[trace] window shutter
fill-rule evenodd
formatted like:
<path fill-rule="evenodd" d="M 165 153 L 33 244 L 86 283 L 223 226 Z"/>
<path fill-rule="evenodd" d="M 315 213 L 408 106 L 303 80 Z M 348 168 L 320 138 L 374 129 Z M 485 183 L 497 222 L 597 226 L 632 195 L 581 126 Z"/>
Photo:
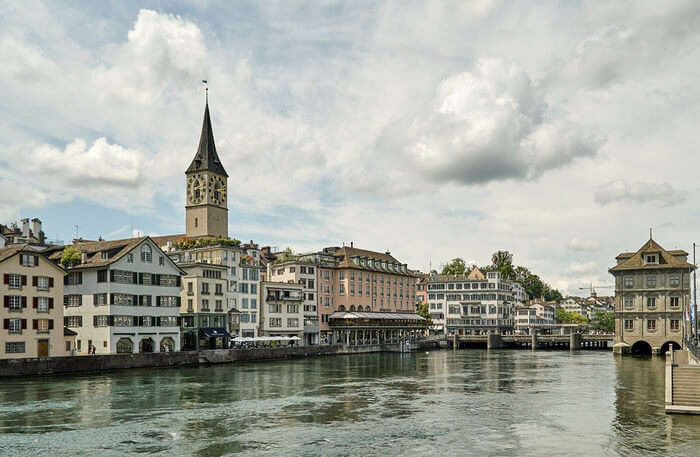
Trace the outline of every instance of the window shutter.
<path fill-rule="evenodd" d="M 38 297 L 33 297 L 33 308 L 36 309 L 38 308 Z"/>
<path fill-rule="evenodd" d="M 24 265 L 23 260 L 23 256 L 21 253 L 19 256 L 19 263 L 20 265 Z"/>
<path fill-rule="evenodd" d="M 53 309 L 54 307 L 54 299 L 53 297 L 49 297 L 48 299 L 49 305 L 49 309 Z"/>
<path fill-rule="evenodd" d="M 32 322 L 32 329 L 34 329 L 34 330 L 38 329 L 38 321 L 37 319 L 33 319 Z"/>
<path fill-rule="evenodd" d="M 138 273 L 138 284 L 143 284 L 143 273 Z"/>
<path fill-rule="evenodd" d="M 27 329 L 27 319 L 21 319 L 21 325 L 22 329 Z"/>
<path fill-rule="evenodd" d="M 108 324 L 109 326 L 113 326 L 114 324 L 114 317 L 115 316 L 112 315 L 108 316 Z"/>
<path fill-rule="evenodd" d="M 114 299 L 114 295 L 112 292 L 110 295 L 110 304 L 115 304 Z"/>
<path fill-rule="evenodd" d="M 138 284 L 139 282 L 138 273 L 134 272 L 132 276 L 132 280 L 133 284 Z"/>
<path fill-rule="evenodd" d="M 37 266 L 39 265 L 39 257 L 40 256 L 36 255 L 34 257 L 34 265 Z"/>
<path fill-rule="evenodd" d="M 177 326 L 181 326 L 182 324 L 182 318 L 183 317 L 179 316 L 177 318 Z"/>
<path fill-rule="evenodd" d="M 176 285 L 177 287 L 181 287 L 181 277 L 178 275 L 176 278 Z"/>
<path fill-rule="evenodd" d="M 3 329 L 9 329 L 9 319 L 5 318 L 7 319 L 3 319 Z"/>
<path fill-rule="evenodd" d="M 161 326 L 161 317 L 154 317 L 154 326 Z"/>
<path fill-rule="evenodd" d="M 82 284 L 83 282 L 82 280 L 83 274 L 82 272 L 78 272 L 78 284 Z"/>
<path fill-rule="evenodd" d="M 4 281 L 3 279 L 4 284 L 9 284 L 9 274 L 4 274 Z"/>
<path fill-rule="evenodd" d="M 114 282 L 115 273 L 114 270 L 111 270 L 109 271 L 110 275 L 110 282 Z"/>
<path fill-rule="evenodd" d="M 134 305 L 138 304 L 139 296 L 137 295 L 133 295 L 132 298 L 132 302 Z"/>
<path fill-rule="evenodd" d="M 48 326 L 49 330 L 53 330 L 54 328 L 54 320 L 52 319 L 51 318 L 48 322 Z"/>
<path fill-rule="evenodd" d="M 49 288 L 53 288 L 54 286 L 54 279 L 53 277 L 49 277 Z"/>
<path fill-rule="evenodd" d="M 176 297 L 176 302 L 178 307 L 182 306 L 181 305 L 181 297 L 177 296 L 179 297 Z"/>
<path fill-rule="evenodd" d="M 33 287 L 37 287 L 38 281 L 38 277 L 36 276 L 32 276 L 32 285 Z"/>
<path fill-rule="evenodd" d="M 9 308 L 9 301 L 10 297 L 6 295 L 5 297 L 4 295 L 4 306 L 5 308 Z"/>
<path fill-rule="evenodd" d="M 138 305 L 143 306 L 144 302 L 144 296 L 138 296 Z"/>
<path fill-rule="evenodd" d="M 22 296 L 21 301 L 23 309 L 27 307 L 27 298 L 26 296 Z"/>
<path fill-rule="evenodd" d="M 27 284 L 27 277 L 26 275 L 22 275 L 22 283 L 21 281 L 22 286 L 26 286 Z"/>
<path fill-rule="evenodd" d="M 68 274 L 63 277 L 63 281 L 64 285 L 68 285 L 68 278 L 69 274 Z"/>
<path fill-rule="evenodd" d="M 159 285 L 158 280 L 158 275 L 156 274 L 152 274 L 152 285 Z"/>

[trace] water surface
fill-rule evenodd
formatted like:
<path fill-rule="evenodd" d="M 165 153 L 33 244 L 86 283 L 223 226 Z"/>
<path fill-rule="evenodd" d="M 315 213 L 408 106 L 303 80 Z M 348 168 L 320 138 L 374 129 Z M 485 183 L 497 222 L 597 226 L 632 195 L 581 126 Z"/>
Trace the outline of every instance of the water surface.
<path fill-rule="evenodd" d="M 326 456 L 363 455 L 441 456 L 474 455 L 522 456 L 586 455 L 632 456 L 700 455 L 700 417 L 664 415 L 662 359 L 618 358 L 607 352 L 530 351 L 524 350 L 487 351 L 474 349 L 411 354 L 372 354 L 181 369 L 120 371 L 106 374 L 1 380 L 0 387 L 0 455 L 96 456 L 151 455 L 176 456 L 268 456 L 291 455 Z"/>

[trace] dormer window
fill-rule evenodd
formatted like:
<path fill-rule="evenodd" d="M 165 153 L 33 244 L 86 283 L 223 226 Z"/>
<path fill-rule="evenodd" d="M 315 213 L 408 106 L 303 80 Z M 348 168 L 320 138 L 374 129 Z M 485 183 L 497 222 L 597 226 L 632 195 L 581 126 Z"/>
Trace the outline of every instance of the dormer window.
<path fill-rule="evenodd" d="M 646 255 L 646 263 L 649 264 L 657 264 L 657 255 L 653 254 L 654 255 Z"/>
<path fill-rule="evenodd" d="M 103 259 L 108 259 L 109 257 L 109 252 L 107 251 L 101 251 L 100 254 L 100 258 Z"/>
<path fill-rule="evenodd" d="M 152 261 L 152 251 L 151 247 L 147 244 L 141 248 L 141 261 L 147 263 L 151 263 Z"/>

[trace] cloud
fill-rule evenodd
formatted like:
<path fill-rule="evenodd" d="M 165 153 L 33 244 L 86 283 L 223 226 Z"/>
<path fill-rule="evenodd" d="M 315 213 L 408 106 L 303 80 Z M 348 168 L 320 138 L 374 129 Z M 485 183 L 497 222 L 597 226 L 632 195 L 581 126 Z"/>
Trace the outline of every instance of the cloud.
<path fill-rule="evenodd" d="M 594 194 L 594 198 L 597 203 L 601 205 L 607 205 L 620 202 L 629 202 L 641 204 L 652 203 L 660 207 L 671 207 L 682 203 L 687 199 L 688 195 L 686 191 L 677 189 L 667 183 L 634 182 L 630 183 L 622 180 L 616 180 L 602 185 L 597 188 Z"/>
<path fill-rule="evenodd" d="M 593 252 L 599 250 L 600 246 L 600 242 L 593 240 L 587 240 L 574 237 L 566 243 L 566 248 L 572 251 L 583 252 Z"/>
<path fill-rule="evenodd" d="M 598 264 L 592 261 L 588 262 L 580 263 L 576 262 L 570 263 L 567 269 L 567 272 L 575 275 L 590 274 L 595 273 L 598 269 Z"/>
<path fill-rule="evenodd" d="M 508 179 L 519 180 L 534 180 L 547 171 L 565 166 L 580 158 L 595 156 L 603 141 L 600 137 L 569 121 L 561 111 L 549 107 L 542 92 L 534 86 L 528 74 L 515 64 L 499 59 L 479 59 L 472 71 L 455 74 L 445 79 L 438 85 L 435 97 L 426 114 L 413 117 L 391 127 L 379 144 L 381 149 L 402 151 L 415 172 L 429 181 L 438 183 L 481 184 Z"/>

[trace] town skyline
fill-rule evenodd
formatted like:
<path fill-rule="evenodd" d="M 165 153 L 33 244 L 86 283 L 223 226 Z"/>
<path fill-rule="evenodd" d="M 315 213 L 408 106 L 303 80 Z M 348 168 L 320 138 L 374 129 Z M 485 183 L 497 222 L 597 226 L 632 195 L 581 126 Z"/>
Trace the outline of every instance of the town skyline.
<path fill-rule="evenodd" d="M 399 6 L 390 4 L 357 12 L 353 7 L 294 13 L 294 22 L 306 25 L 303 32 L 283 21 L 287 12 L 252 5 L 237 15 L 220 7 L 173 5 L 171 9 L 96 7 L 53 10 L 38 3 L 31 17 L 9 5 L 2 8 L 11 25 L 1 34 L 0 54 L 13 63 L 0 71 L 5 98 L 17 102 L 6 111 L 0 160 L 0 187 L 5 197 L 0 219 L 3 224 L 24 217 L 40 217 L 49 237 L 71 241 L 77 224 L 81 238 L 125 239 L 135 230 L 154 235 L 184 233 L 184 190 L 182 172 L 195 150 L 205 100 L 200 80 L 210 80 L 212 120 L 220 156 L 229 173 L 229 236 L 300 251 L 351 242 L 376 251 L 390 250 L 412 267 L 427 271 L 458 256 L 482 266 L 498 248 L 512 252 L 517 265 L 525 265 L 564 294 L 586 294 L 578 286 L 613 283 L 607 271 L 620 251 L 635 251 L 646 239 L 649 225 L 665 248 L 689 250 L 693 239 L 689 227 L 697 219 L 691 181 L 698 160 L 693 156 L 692 115 L 674 119 L 674 109 L 697 110 L 698 93 L 672 77 L 674 72 L 695 73 L 688 56 L 697 32 L 677 25 L 699 16 L 671 8 L 662 14 L 640 7 L 632 16 L 622 5 L 595 11 L 543 7 L 539 12 L 565 25 L 577 15 L 588 17 L 560 39 L 561 30 L 531 34 L 541 23 L 533 17 L 515 31 L 543 46 L 541 51 L 523 49 L 518 40 L 489 42 L 488 26 L 507 28 L 512 12 L 487 2 L 447 13 L 437 7 L 408 5 L 401 17 L 424 16 L 429 38 L 410 29 L 400 36 L 390 17 Z M 642 46 L 646 57 L 626 62 L 620 50 Z M 265 40 L 287 40 L 287 53 L 266 51 Z M 673 31 L 677 53 L 667 54 L 659 40 Z M 423 37 L 423 53 L 403 48 Z M 513 144 L 494 141 L 507 134 L 518 140 Z M 80 39 L 89 32 L 97 38 L 88 46 Z M 90 24 L 83 32 L 70 28 L 77 22 Z M 344 21 L 353 21 L 352 32 L 343 28 Z M 20 193 L 29 180 L 38 184 Z M 236 18 L 236 27 L 227 26 L 226 19 Z M 630 227 L 638 227 L 638 237 L 631 236 Z M 463 33 L 473 40 L 461 45 Z M 671 150 L 674 160 L 661 161 Z"/>

